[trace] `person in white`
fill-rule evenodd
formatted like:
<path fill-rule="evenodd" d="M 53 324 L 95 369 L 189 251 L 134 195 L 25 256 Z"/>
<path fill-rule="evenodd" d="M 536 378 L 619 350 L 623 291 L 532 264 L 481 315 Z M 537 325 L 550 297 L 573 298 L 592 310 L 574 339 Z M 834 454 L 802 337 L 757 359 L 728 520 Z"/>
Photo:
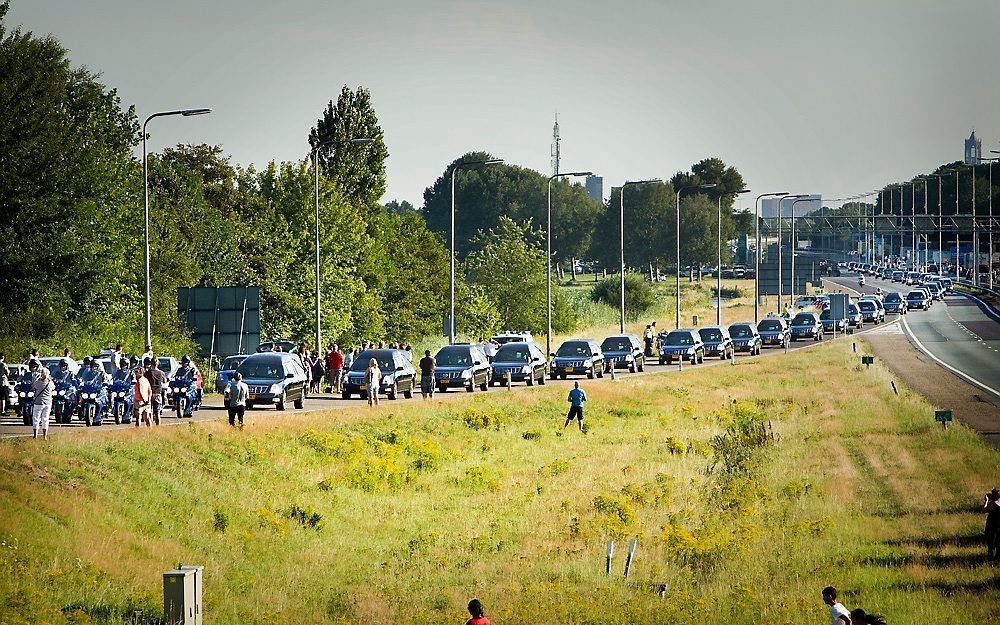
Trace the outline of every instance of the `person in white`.
<path fill-rule="evenodd" d="M 849 612 L 841 603 L 837 602 L 837 591 L 833 586 L 828 586 L 822 590 L 823 602 L 829 606 L 831 625 L 852 625 L 851 617 Z"/>
<path fill-rule="evenodd" d="M 43 439 L 47 439 L 47 433 L 51 409 L 54 386 L 47 367 L 39 367 L 38 376 L 32 383 L 34 394 L 32 409 L 33 439 L 37 437 L 38 431 L 41 428 Z"/>
<path fill-rule="evenodd" d="M 366 370 L 364 379 L 367 390 L 368 400 L 369 406 L 379 406 L 379 401 L 378 393 L 380 382 L 382 375 L 377 362 L 376 358 L 371 358 L 368 368 Z"/>

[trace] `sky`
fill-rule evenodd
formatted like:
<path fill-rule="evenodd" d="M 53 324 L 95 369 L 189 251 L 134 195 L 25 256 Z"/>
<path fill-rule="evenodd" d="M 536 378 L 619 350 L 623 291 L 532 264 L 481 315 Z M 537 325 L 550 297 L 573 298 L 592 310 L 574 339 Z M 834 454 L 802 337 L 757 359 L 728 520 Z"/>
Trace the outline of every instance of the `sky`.
<path fill-rule="evenodd" d="M 97 71 L 141 117 L 160 110 L 205 106 L 215 110 L 211 116 L 157 119 L 149 125 L 151 151 L 180 143 L 219 143 L 237 164 L 262 166 L 273 160 L 299 160 L 307 156 L 307 133 L 344 84 L 370 89 L 388 149 L 386 201 L 396 199 L 422 205 L 424 192 L 454 159 L 471 150 L 484 150 L 509 162 L 549 173 L 553 117 L 558 110 L 562 139 L 562 171 L 588 169 L 604 177 L 605 196 L 625 179 L 665 178 L 713 155 L 738 168 L 754 195 L 767 192 L 818 193 L 829 199 L 866 192 L 962 158 L 963 142 L 974 128 L 986 151 L 1000 148 L 1000 83 L 995 52 L 1000 5 L 996 0 L 861 0 L 591 1 L 281 0 L 13 0 L 7 24 L 40 34 L 53 34 L 69 49 L 72 62 Z M 753 206 L 750 195 L 737 206 Z"/>

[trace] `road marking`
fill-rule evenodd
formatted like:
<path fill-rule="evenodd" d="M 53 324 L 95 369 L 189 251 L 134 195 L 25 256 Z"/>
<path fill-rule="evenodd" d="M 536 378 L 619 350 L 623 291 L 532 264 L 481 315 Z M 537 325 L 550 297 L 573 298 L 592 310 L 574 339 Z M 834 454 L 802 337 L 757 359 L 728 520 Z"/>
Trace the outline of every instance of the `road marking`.
<path fill-rule="evenodd" d="M 986 390 L 1000 397 L 1000 392 L 967 374 L 951 366 L 940 359 L 930 352 L 916 337 L 910 328 L 905 318 L 902 318 L 902 324 L 910 338 L 923 352 L 932 358 L 935 362 L 977 386 Z"/>

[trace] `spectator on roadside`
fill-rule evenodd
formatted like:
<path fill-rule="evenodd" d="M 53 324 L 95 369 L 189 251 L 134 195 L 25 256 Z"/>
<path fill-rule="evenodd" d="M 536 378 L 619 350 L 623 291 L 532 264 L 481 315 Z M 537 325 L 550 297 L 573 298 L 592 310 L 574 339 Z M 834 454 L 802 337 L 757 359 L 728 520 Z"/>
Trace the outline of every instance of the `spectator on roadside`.
<path fill-rule="evenodd" d="M 652 353 L 653 339 L 654 335 L 651 324 L 647 324 L 643 334 L 643 338 L 645 347 L 645 353 L 646 357 L 652 357 Z"/>
<path fill-rule="evenodd" d="M 111 360 L 113 365 L 118 366 L 119 362 L 126 359 L 123 349 L 123 345 L 121 343 L 117 343 L 114 348 L 113 354 L 111 356 Z"/>
<path fill-rule="evenodd" d="M 842 604 L 837 601 L 837 591 L 833 586 L 828 586 L 822 590 L 822 597 L 825 604 L 829 606 L 830 617 L 831 625 L 852 625 L 850 614 L 846 608 Z"/>
<path fill-rule="evenodd" d="M 411 363 L 412 363 L 413 359 L 413 348 L 411 344 L 407 343 L 406 345 L 405 343 L 405 354 Z"/>
<path fill-rule="evenodd" d="M 487 357 L 488 362 L 492 363 L 499 347 L 498 343 L 491 338 L 491 339 L 485 341 L 484 346 L 484 350 Z"/>
<path fill-rule="evenodd" d="M 153 350 L 151 345 L 147 343 L 145 346 L 145 350 L 140 360 L 144 365 L 144 367 L 149 366 L 145 363 L 147 363 L 147 359 L 151 361 L 155 358 L 154 357 Z"/>
<path fill-rule="evenodd" d="M 473 598 L 468 604 L 468 608 L 471 618 L 467 620 L 466 625 L 491 625 L 489 620 L 485 616 L 485 612 L 481 602 L 477 599 Z"/>
<path fill-rule="evenodd" d="M 38 377 L 31 383 L 34 394 L 32 409 L 33 438 L 37 438 L 38 430 L 42 430 L 43 439 L 47 439 L 47 434 L 49 419 L 52 407 L 52 400 L 54 389 L 54 385 L 50 378 L 48 368 L 39 366 Z"/>
<path fill-rule="evenodd" d="M 39 354 L 38 350 L 33 348 L 29 352 L 27 357 L 23 365 L 30 365 L 32 360 L 39 361 Z"/>
<path fill-rule="evenodd" d="M 421 374 L 421 393 L 423 399 L 433 399 L 435 382 L 434 373 L 436 366 L 436 361 L 431 355 L 430 350 L 425 350 L 425 356 L 419 361 L 419 365 Z"/>
<path fill-rule="evenodd" d="M 383 349 L 385 348 L 384 343 L 383 341 L 379 341 L 378 344 L 378 349 Z"/>
<path fill-rule="evenodd" d="M 236 428 L 236 420 L 238 419 L 240 429 L 244 424 L 244 418 L 246 407 L 246 403 L 249 393 L 249 388 L 243 381 L 242 374 L 237 371 L 233 376 L 227 385 L 224 392 L 225 402 L 228 412 L 230 425 Z"/>
<path fill-rule="evenodd" d="M 64 348 L 63 358 L 68 361 L 69 365 L 73 368 L 75 368 L 75 362 L 72 357 L 72 353 L 70 348 Z"/>
<path fill-rule="evenodd" d="M 343 371 L 350 370 L 355 360 L 358 350 L 356 347 L 347 351 L 344 356 L 344 360 Z"/>
<path fill-rule="evenodd" d="M 325 374 L 325 363 L 320 357 L 318 352 L 314 351 L 312 358 L 312 383 L 311 388 L 313 393 L 319 393 L 320 391 L 321 383 Z"/>
<path fill-rule="evenodd" d="M 9 367 L 6 362 L 5 355 L 0 352 L 0 415 L 6 414 L 8 404 L 10 399 L 9 394 L 10 392 L 9 381 L 11 373 Z"/>
<path fill-rule="evenodd" d="M 983 505 L 983 510 L 987 515 L 985 527 L 985 538 L 987 549 L 987 554 L 989 562 L 997 562 L 1000 558 L 1000 489 L 994 488 L 984 496 Z"/>
<path fill-rule="evenodd" d="M 167 376 L 158 368 L 158 361 L 155 356 L 151 356 L 149 368 L 145 370 L 144 377 L 148 380 L 151 390 L 151 414 L 153 425 L 160 425 L 160 418 L 162 410 L 163 400 L 163 390 L 167 386 L 168 382 Z"/>
<path fill-rule="evenodd" d="M 379 400 L 378 393 L 382 375 L 378 365 L 377 361 L 373 356 L 370 361 L 365 373 L 364 379 L 367 390 L 368 402 L 370 407 L 379 406 Z"/>
<path fill-rule="evenodd" d="M 153 399 L 153 390 L 150 382 L 146 375 L 146 370 L 140 365 L 135 371 L 134 400 L 133 398 L 134 410 L 134 416 L 133 421 L 137 429 L 143 422 L 148 427 L 152 426 L 151 412 Z"/>
<path fill-rule="evenodd" d="M 868 614 L 862 609 L 858 608 L 850 611 L 850 616 L 851 622 L 855 625 L 885 625 L 886 622 L 883 616 L 878 614 Z"/>
<path fill-rule="evenodd" d="M 571 404 L 564 426 L 566 427 L 576 418 L 581 432 L 584 430 L 583 425 L 584 419 L 583 406 L 587 399 L 584 391 L 580 389 L 579 382 L 574 382 L 574 388 L 570 390 L 567 401 Z"/>
<path fill-rule="evenodd" d="M 343 370 L 345 366 L 345 358 L 340 349 L 336 343 L 327 358 L 327 393 L 341 393 L 341 381 Z"/>

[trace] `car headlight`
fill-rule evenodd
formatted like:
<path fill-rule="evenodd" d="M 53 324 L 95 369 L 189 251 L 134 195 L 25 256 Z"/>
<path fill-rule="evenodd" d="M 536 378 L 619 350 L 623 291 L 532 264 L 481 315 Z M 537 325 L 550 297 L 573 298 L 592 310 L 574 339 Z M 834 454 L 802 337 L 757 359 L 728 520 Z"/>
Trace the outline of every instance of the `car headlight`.
<path fill-rule="evenodd" d="M 273 384 L 270 388 L 270 393 L 273 394 L 278 394 L 282 392 L 282 383 L 275 383 L 277 384 Z"/>
<path fill-rule="evenodd" d="M 24 392 L 19 392 L 18 395 L 20 397 L 26 397 L 26 393 Z"/>
<path fill-rule="evenodd" d="M 532 370 L 531 365 L 525 365 L 521 368 L 521 372 L 524 373 L 528 374 L 532 372 Z"/>
<path fill-rule="evenodd" d="M 66 391 L 65 390 L 62 390 L 58 391 L 58 393 L 59 396 L 64 396 L 66 395 Z"/>
<path fill-rule="evenodd" d="M 472 377 L 472 373 L 471 370 L 463 370 L 461 373 L 461 378 L 464 379 L 468 379 Z"/>

